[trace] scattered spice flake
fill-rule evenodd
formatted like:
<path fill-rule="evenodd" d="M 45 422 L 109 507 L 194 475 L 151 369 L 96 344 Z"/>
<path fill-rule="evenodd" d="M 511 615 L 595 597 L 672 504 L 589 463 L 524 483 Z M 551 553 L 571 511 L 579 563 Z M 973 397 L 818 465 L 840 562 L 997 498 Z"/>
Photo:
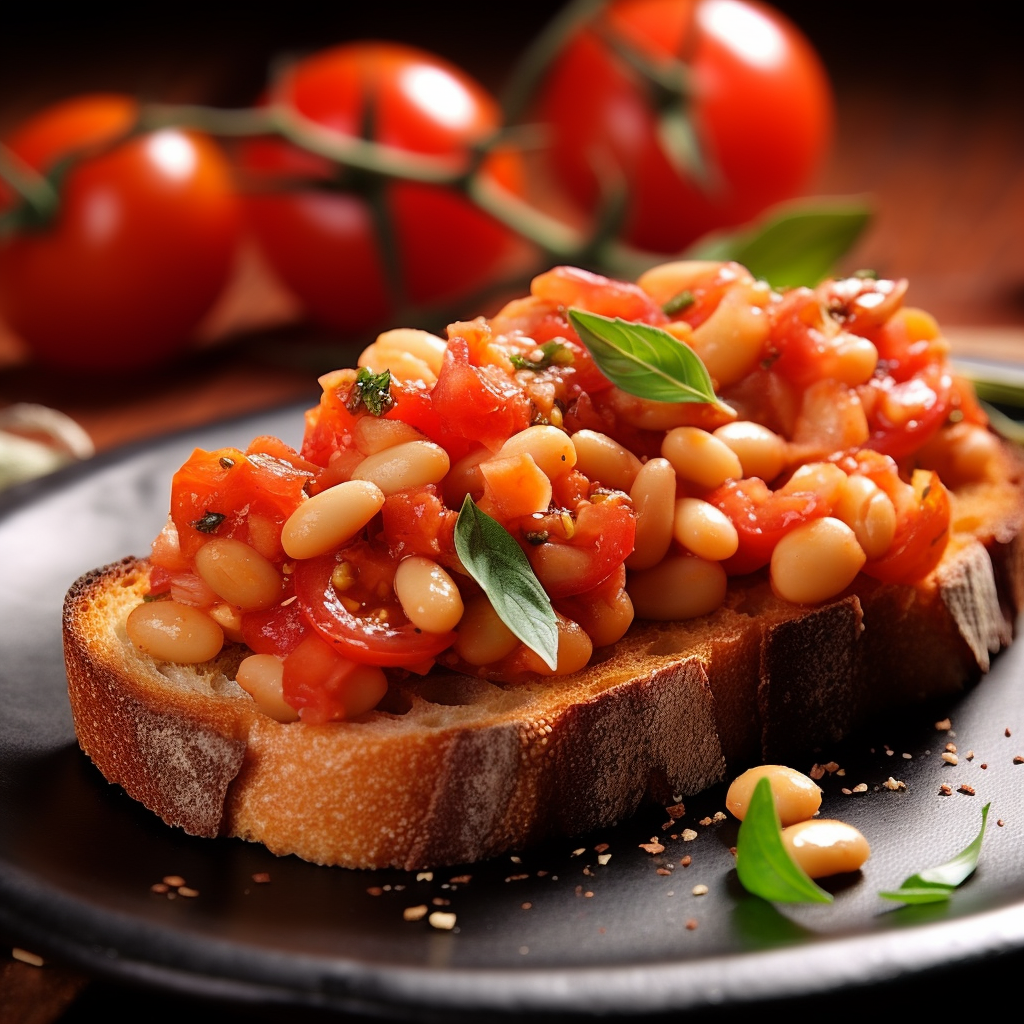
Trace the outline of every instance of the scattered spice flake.
<path fill-rule="evenodd" d="M 1004 736 L 1008 738 L 1011 736 L 1011 731 L 1009 727 L 1006 727 L 1004 731 Z"/>
<path fill-rule="evenodd" d="M 665 808 L 667 814 L 673 819 L 677 819 L 685 815 L 685 805 L 682 803 L 676 803 Z"/>
<path fill-rule="evenodd" d="M 589 865 L 583 869 L 583 874 L 589 877 L 593 877 L 593 871 Z"/>
<path fill-rule="evenodd" d="M 675 823 L 675 821 L 671 818 L 661 824 L 662 831 L 666 831 L 671 828 L 672 828 Z"/>
<path fill-rule="evenodd" d="M 598 855 L 598 861 L 599 865 L 604 866 L 608 864 L 610 860 L 612 855 L 609 853 L 603 853 Z"/>
<path fill-rule="evenodd" d="M 372 896 L 378 896 L 382 895 L 384 890 L 378 886 L 372 886 L 367 888 L 367 893 Z"/>
<path fill-rule="evenodd" d="M 987 770 L 988 766 L 988 764 L 984 762 L 982 762 L 979 767 L 983 770 Z"/>
<path fill-rule="evenodd" d="M 680 835 L 684 842 L 689 842 L 695 840 L 699 834 L 695 830 L 689 829 L 685 829 Z"/>
<path fill-rule="evenodd" d="M 690 918 L 685 922 L 685 928 L 689 931 L 693 931 L 697 929 L 698 923 L 696 919 Z"/>
<path fill-rule="evenodd" d="M 529 878 L 529 873 L 520 873 L 512 875 L 506 877 L 505 882 L 520 881 Z"/>
<path fill-rule="evenodd" d="M 601 854 L 605 853 L 609 848 L 609 843 L 602 842 L 594 846 L 594 852 Z"/>
<path fill-rule="evenodd" d="M 940 721 L 934 722 L 934 728 L 938 731 L 944 731 L 948 732 L 952 728 L 951 721 L 948 717 Z"/>
<path fill-rule="evenodd" d="M 42 967 L 45 963 L 44 959 L 37 954 L 15 946 L 11 951 L 11 955 L 14 959 L 35 967 Z"/>
<path fill-rule="evenodd" d="M 953 791 L 952 787 L 950 785 L 943 783 L 939 789 L 939 794 L 945 796 L 952 795 Z"/>
<path fill-rule="evenodd" d="M 163 883 L 154 883 L 150 888 L 151 892 L 162 895 L 168 893 L 170 887 Z"/>
<path fill-rule="evenodd" d="M 902 781 L 896 780 L 890 776 L 882 785 L 888 790 L 893 791 L 906 790 L 906 783 Z"/>
<path fill-rule="evenodd" d="M 528 910 L 532 909 L 533 904 L 528 901 L 521 904 L 521 909 Z"/>
<path fill-rule="evenodd" d="M 967 784 L 963 784 L 958 787 L 958 791 L 963 794 L 968 795 L 975 796 L 975 791 L 973 787 Z"/>
<path fill-rule="evenodd" d="M 161 880 L 167 885 L 174 888 L 185 885 L 187 881 L 179 875 L 167 875 Z"/>
<path fill-rule="evenodd" d="M 423 871 L 416 874 L 416 881 L 433 881 L 433 871 Z"/>
<path fill-rule="evenodd" d="M 593 898 L 594 894 L 594 892 L 588 890 L 583 893 L 584 897 L 587 898 Z"/>
<path fill-rule="evenodd" d="M 836 772 L 836 774 L 840 777 L 845 777 L 847 771 L 843 768 L 838 768 Z"/>
<path fill-rule="evenodd" d="M 256 872 L 251 877 L 253 882 L 257 884 L 266 884 L 270 883 L 271 879 L 269 872 Z"/>
<path fill-rule="evenodd" d="M 839 769 L 839 764 L 833 761 L 829 761 L 823 765 L 824 769 L 830 774 L 836 773 Z"/>
<path fill-rule="evenodd" d="M 549 871 L 545 869 L 539 869 L 536 873 L 537 877 L 546 877 L 549 873 Z"/>
<path fill-rule="evenodd" d="M 812 767 L 808 774 L 812 780 L 817 781 L 824 777 L 826 773 L 824 767 L 816 763 Z"/>
<path fill-rule="evenodd" d="M 450 930 L 454 929 L 456 922 L 456 914 L 451 912 L 433 911 L 428 918 L 428 923 L 437 930 Z"/>
<path fill-rule="evenodd" d="M 445 898 L 441 897 L 432 897 L 431 903 L 435 906 L 449 906 L 451 901 Z"/>
<path fill-rule="evenodd" d="M 450 878 L 450 884 L 454 885 L 459 884 L 467 884 L 472 880 L 472 875 L 468 874 L 457 876 Z"/>
<path fill-rule="evenodd" d="M 705 884 L 699 884 L 694 886 L 691 893 L 695 896 L 701 896 L 706 895 L 709 891 L 709 887 Z"/>
<path fill-rule="evenodd" d="M 510 861 L 517 865 L 522 863 L 521 857 L 517 855 L 510 855 Z"/>
<path fill-rule="evenodd" d="M 680 861 L 680 866 L 684 867 L 689 867 L 692 862 L 692 857 L 689 855 L 685 855 Z"/>
<path fill-rule="evenodd" d="M 1014 764 L 1024 764 L 1024 755 L 1018 755 L 1020 754 L 1014 756 L 1013 761 Z"/>
<path fill-rule="evenodd" d="M 965 757 L 967 761 L 973 761 L 975 755 L 973 750 L 969 750 L 966 754 Z"/>
<path fill-rule="evenodd" d="M 996 823 L 998 827 L 1003 827 L 1004 825 L 1004 820 L 1002 819 L 997 819 Z"/>
<path fill-rule="evenodd" d="M 657 839 L 656 837 L 652 837 L 651 842 L 638 844 L 640 848 L 653 855 L 659 854 L 664 852 L 665 848 Z"/>
<path fill-rule="evenodd" d="M 941 756 L 942 760 L 951 765 L 957 765 L 959 760 L 956 754 L 948 752 L 942 752 Z"/>
<path fill-rule="evenodd" d="M 659 867 L 656 869 L 656 873 L 661 876 L 668 876 L 672 874 L 672 872 L 670 869 L 663 867 Z"/>
<path fill-rule="evenodd" d="M 193 888 L 184 885 L 177 888 L 178 895 L 188 898 L 194 898 L 199 896 L 199 891 Z"/>
<path fill-rule="evenodd" d="M 408 922 L 413 922 L 422 920 L 428 914 L 428 907 L 424 904 L 407 907 L 403 909 L 403 919 Z"/>

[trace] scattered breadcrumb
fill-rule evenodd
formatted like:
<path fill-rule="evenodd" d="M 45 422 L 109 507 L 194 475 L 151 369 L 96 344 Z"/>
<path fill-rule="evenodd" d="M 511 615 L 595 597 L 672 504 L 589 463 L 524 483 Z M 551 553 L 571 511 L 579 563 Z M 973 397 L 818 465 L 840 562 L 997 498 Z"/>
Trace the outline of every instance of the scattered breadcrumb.
<path fill-rule="evenodd" d="M 940 785 L 939 791 L 940 795 L 947 796 L 951 795 L 953 792 L 953 788 L 949 785 L 944 783 Z"/>
<path fill-rule="evenodd" d="M 603 866 L 607 865 L 610 860 L 612 855 L 609 853 L 603 853 L 598 855 L 598 863 Z"/>
<path fill-rule="evenodd" d="M 698 836 L 697 832 L 691 829 L 686 829 L 680 834 L 684 842 L 689 842 L 695 840 Z"/>
<path fill-rule="evenodd" d="M 587 898 L 593 898 L 594 894 L 593 891 L 588 890 L 583 893 L 584 897 Z"/>
<path fill-rule="evenodd" d="M 882 785 L 887 789 L 893 791 L 906 790 L 907 787 L 905 782 L 897 780 L 890 776 Z"/>
<path fill-rule="evenodd" d="M 712 817 L 705 817 L 699 820 L 699 825 L 706 827 L 712 824 Z"/>
<path fill-rule="evenodd" d="M 957 747 L 954 743 L 950 742 L 945 745 L 945 750 L 951 753 L 957 753 Z"/>
<path fill-rule="evenodd" d="M 691 918 L 686 921 L 685 926 L 687 930 L 692 931 L 697 929 L 698 923 L 696 919 Z"/>
<path fill-rule="evenodd" d="M 428 914 L 428 907 L 424 904 L 407 907 L 403 909 L 403 920 L 410 922 L 421 921 Z"/>
<path fill-rule="evenodd" d="M 682 803 L 677 803 L 665 808 L 666 812 L 670 818 L 675 819 L 682 817 L 685 813 L 685 805 Z"/>
<path fill-rule="evenodd" d="M 975 791 L 973 787 L 967 784 L 963 784 L 958 787 L 958 791 L 966 795 L 975 795 Z"/>
<path fill-rule="evenodd" d="M 463 884 L 467 884 L 472 880 L 472 875 L 468 874 L 457 876 L 450 878 L 450 884 L 454 885 Z"/>
<path fill-rule="evenodd" d="M 533 904 L 528 901 L 521 904 L 521 909 L 528 910 L 532 909 Z"/>
<path fill-rule="evenodd" d="M 1024 756 L 1020 755 L 1015 755 L 1013 759 L 1013 764 L 1024 764 Z"/>
<path fill-rule="evenodd" d="M 1007 738 L 1011 736 L 1011 731 L 1009 727 L 1005 727 L 1004 734 Z"/>
<path fill-rule="evenodd" d="M 586 852 L 586 848 L 578 848 L 573 850 L 571 854 L 572 857 L 576 857 L 581 855 Z"/>
<path fill-rule="evenodd" d="M 959 760 L 956 754 L 946 751 L 941 754 L 941 758 L 947 763 L 955 766 L 958 764 Z"/>
<path fill-rule="evenodd" d="M 199 891 L 193 888 L 183 885 L 178 887 L 177 891 L 178 895 L 188 898 L 194 898 L 199 896 Z"/>
<path fill-rule="evenodd" d="M 170 889 L 170 887 L 164 883 L 154 883 L 150 888 L 151 892 L 162 895 L 168 893 Z"/>
<path fill-rule="evenodd" d="M 10 953 L 14 959 L 32 966 L 37 967 L 43 966 L 45 962 L 43 958 L 36 954 L 18 947 L 13 947 Z"/>
<path fill-rule="evenodd" d="M 609 843 L 604 842 L 597 844 L 594 848 L 594 852 L 601 854 L 605 853 L 609 848 Z"/>
<path fill-rule="evenodd" d="M 663 867 L 658 867 L 656 870 L 657 875 L 666 876 L 673 874 L 670 869 Z"/>
<path fill-rule="evenodd" d="M 657 839 L 656 837 L 652 837 L 650 841 L 651 842 L 638 844 L 640 848 L 653 855 L 659 854 L 664 852 L 665 848 Z"/>
<path fill-rule="evenodd" d="M 423 871 L 416 874 L 416 881 L 433 881 L 433 871 Z"/>
<path fill-rule="evenodd" d="M 812 767 L 809 772 L 809 776 L 812 780 L 817 781 L 824 777 L 825 773 L 825 769 L 821 765 L 816 763 Z"/>
<path fill-rule="evenodd" d="M 431 901 L 432 905 L 437 906 L 446 906 L 450 905 L 451 901 L 449 899 L 441 897 L 433 897 Z"/>
<path fill-rule="evenodd" d="M 519 881 L 529 878 L 529 873 L 519 873 L 506 877 L 505 882 Z"/>
<path fill-rule="evenodd" d="M 845 777 L 847 771 L 843 768 L 838 768 L 835 773 L 840 777 Z"/>
<path fill-rule="evenodd" d="M 167 875 L 162 879 L 163 883 L 171 887 L 177 888 L 178 887 L 186 884 L 186 880 L 182 877 L 178 875 Z"/>
<path fill-rule="evenodd" d="M 367 888 L 367 893 L 372 896 L 379 896 L 383 894 L 383 889 L 378 886 L 372 886 Z"/>
<path fill-rule="evenodd" d="M 451 912 L 433 911 L 428 918 L 428 923 L 437 930 L 450 930 L 454 929 L 456 922 L 456 914 Z"/>
<path fill-rule="evenodd" d="M 709 887 L 704 884 L 699 884 L 694 886 L 692 890 L 692 894 L 696 896 L 700 896 L 705 895 L 709 892 Z"/>
<path fill-rule="evenodd" d="M 966 753 L 965 758 L 967 761 L 971 761 L 974 759 L 975 755 L 973 750 L 970 750 Z"/>
<path fill-rule="evenodd" d="M 952 727 L 950 718 L 946 718 L 942 720 L 935 722 L 934 727 L 937 731 L 949 731 Z"/>
<path fill-rule="evenodd" d="M 910 753 L 905 752 L 901 755 L 903 759 L 908 760 L 912 759 L 913 755 Z"/>
<path fill-rule="evenodd" d="M 692 862 L 692 857 L 689 855 L 685 855 L 680 861 L 680 866 L 684 867 L 689 867 Z"/>
<path fill-rule="evenodd" d="M 253 882 L 259 884 L 268 884 L 271 880 L 270 872 L 256 872 L 251 877 Z"/>

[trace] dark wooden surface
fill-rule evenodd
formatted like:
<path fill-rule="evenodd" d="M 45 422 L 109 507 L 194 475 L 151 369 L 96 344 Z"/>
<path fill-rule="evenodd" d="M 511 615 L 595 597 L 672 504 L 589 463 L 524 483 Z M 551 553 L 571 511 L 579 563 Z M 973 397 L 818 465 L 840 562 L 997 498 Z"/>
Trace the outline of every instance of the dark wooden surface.
<path fill-rule="evenodd" d="M 1024 360 L 1024 62 L 1019 59 L 1021 36 L 998 4 L 835 5 L 793 1 L 780 4 L 809 34 L 826 60 L 838 95 L 836 146 L 815 188 L 819 194 L 869 195 L 878 213 L 872 227 L 846 264 L 911 280 L 910 301 L 935 313 L 960 352 Z M 448 4 L 391 3 L 386 12 L 337 4 L 333 15 L 315 15 L 301 3 L 271 14 L 200 15 L 176 8 L 162 25 L 78 12 L 57 24 L 50 14 L 23 13 L 7 26 L 0 47 L 0 134 L 42 104 L 76 92 L 99 89 L 130 91 L 165 101 L 242 105 L 257 95 L 272 57 L 362 37 L 388 37 L 412 42 L 452 58 L 493 88 L 555 5 L 523 2 L 506 26 L 500 16 L 468 22 Z M 299 323 L 295 305 L 247 262 L 228 297 L 205 328 L 206 348 L 165 372 L 126 380 L 70 380 L 32 366 L 16 339 L 0 335 L 0 406 L 17 401 L 40 401 L 71 414 L 103 448 L 312 392 L 310 373 L 281 364 L 280 354 L 319 334 Z M 251 1014 L 122 988 L 55 964 L 36 968 L 10 959 L 7 945 L 0 952 L 0 1020 L 5 1024 L 74 1024 L 96 1013 L 113 1020 L 149 1013 L 158 1005 L 203 1020 L 251 1019 Z M 1011 979 L 1002 966 L 997 972 L 945 978 L 946 998 L 986 999 Z"/>

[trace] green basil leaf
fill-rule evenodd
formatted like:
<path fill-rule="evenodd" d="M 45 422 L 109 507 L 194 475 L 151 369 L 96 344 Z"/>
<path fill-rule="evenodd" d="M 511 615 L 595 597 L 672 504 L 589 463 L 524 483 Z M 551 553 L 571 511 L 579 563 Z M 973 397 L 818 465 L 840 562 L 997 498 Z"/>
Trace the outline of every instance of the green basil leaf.
<path fill-rule="evenodd" d="M 737 261 L 749 269 L 752 274 L 778 288 L 816 284 L 830 274 L 838 260 L 848 252 L 866 229 L 871 218 L 871 210 L 864 202 L 857 200 L 808 200 L 774 207 L 767 216 L 750 226 L 731 232 L 717 232 L 699 240 L 686 252 L 687 258 Z"/>
<path fill-rule="evenodd" d="M 736 869 L 740 882 L 751 893 L 772 902 L 805 903 L 831 903 L 834 897 L 818 886 L 791 858 L 782 842 L 779 817 L 769 780 L 762 777 L 756 785 L 738 835 L 736 853 Z"/>
<path fill-rule="evenodd" d="M 558 633 L 556 617 L 550 599 L 535 575 L 530 564 L 519 545 L 500 524 L 477 507 L 467 494 L 456 523 L 455 534 L 456 551 L 465 569 L 481 587 L 500 618 L 517 637 L 540 656 L 553 670 L 557 662 Z"/>
<path fill-rule="evenodd" d="M 990 803 L 982 807 L 982 822 L 980 830 L 975 838 L 964 850 L 944 864 L 922 871 L 907 878 L 897 891 L 878 893 L 882 898 L 914 904 L 937 902 L 948 899 L 954 890 L 966 880 L 976 869 L 986 828 Z"/>
<path fill-rule="evenodd" d="M 621 389 L 639 397 L 657 401 L 677 403 L 686 402 L 722 404 L 715 394 L 711 379 L 705 366 L 693 350 L 662 329 L 646 324 L 607 317 L 573 308 L 568 311 L 569 320 L 604 375 Z"/>
<path fill-rule="evenodd" d="M 349 397 L 347 408 L 354 414 L 362 404 L 374 417 L 379 417 L 387 413 L 396 404 L 390 393 L 391 374 L 388 368 L 374 375 L 367 367 L 360 367 L 356 380 Z"/>

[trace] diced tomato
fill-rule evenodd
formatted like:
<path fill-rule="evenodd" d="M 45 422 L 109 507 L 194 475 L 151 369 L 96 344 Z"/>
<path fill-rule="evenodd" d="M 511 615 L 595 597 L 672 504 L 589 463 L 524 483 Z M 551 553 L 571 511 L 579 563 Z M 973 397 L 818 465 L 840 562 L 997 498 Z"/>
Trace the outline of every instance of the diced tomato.
<path fill-rule="evenodd" d="M 471 365 L 467 338 L 456 336 L 449 340 L 441 370 L 431 395 L 433 407 L 450 433 L 466 441 L 476 441 L 495 451 L 512 435 L 528 427 L 531 421 L 530 399 L 502 368 L 490 365 L 478 366 Z"/>
<path fill-rule="evenodd" d="M 544 543 L 532 544 L 524 540 L 524 549 L 536 575 L 552 599 L 564 598 L 583 593 L 596 587 L 618 569 L 632 551 L 635 539 L 636 519 L 632 507 L 609 500 L 595 503 L 586 501 L 576 509 L 574 530 L 571 538 L 564 540 L 553 534 Z"/>
<path fill-rule="evenodd" d="M 303 614 L 319 635 L 347 658 L 362 663 L 382 666 L 417 668 L 451 645 L 457 636 L 454 632 L 435 634 L 422 632 L 411 624 L 394 625 L 373 617 L 356 615 L 346 607 L 332 583 L 332 574 L 340 562 L 333 553 L 297 562 L 294 577 L 295 589 Z"/>
<path fill-rule="evenodd" d="M 739 538 L 737 553 L 721 563 L 729 575 L 740 575 L 752 572 L 767 564 L 778 541 L 790 530 L 801 523 L 828 515 L 831 510 L 825 498 L 814 492 L 795 492 L 771 491 L 761 479 L 755 477 L 728 481 L 709 494 L 706 499 L 727 515 L 736 527 Z"/>
<path fill-rule="evenodd" d="M 308 724 L 320 724 L 352 718 L 374 707 L 385 694 L 387 686 L 386 679 L 380 671 L 346 658 L 316 635 L 309 635 L 284 658 L 283 697 L 288 704 L 297 710 L 302 721 Z"/>
<path fill-rule="evenodd" d="M 949 416 L 954 395 L 953 379 L 949 372 L 940 365 L 925 366 L 917 375 L 903 381 L 897 381 L 890 376 L 874 378 L 859 390 L 872 434 L 865 443 L 866 447 L 900 459 L 919 449 L 936 433 Z"/>
<path fill-rule="evenodd" d="M 242 634 L 246 645 L 258 654 L 273 654 L 283 657 L 291 652 L 308 636 L 312 635 L 312 629 L 304 616 L 297 599 L 285 604 L 276 604 L 267 609 L 247 612 L 242 616 Z"/>
<path fill-rule="evenodd" d="M 212 536 L 249 540 L 250 517 L 257 517 L 279 529 L 304 498 L 304 487 L 310 478 L 308 473 L 270 455 L 259 453 L 247 455 L 236 449 L 224 449 L 212 452 L 197 449 L 172 479 L 171 514 L 178 532 L 180 550 L 186 558 L 192 558 L 196 552 Z"/>
<path fill-rule="evenodd" d="M 659 325 L 667 322 L 667 317 L 655 301 L 637 285 L 611 279 L 576 267 L 558 266 L 536 277 L 531 281 L 531 294 L 566 308 L 575 306 L 597 314 Z"/>
<path fill-rule="evenodd" d="M 421 488 L 397 492 L 387 497 L 382 510 L 384 533 L 391 553 L 396 561 L 411 555 L 420 555 L 449 564 L 455 561 L 454 533 L 458 512 L 445 506 L 440 497 L 436 486 L 430 485 Z"/>

